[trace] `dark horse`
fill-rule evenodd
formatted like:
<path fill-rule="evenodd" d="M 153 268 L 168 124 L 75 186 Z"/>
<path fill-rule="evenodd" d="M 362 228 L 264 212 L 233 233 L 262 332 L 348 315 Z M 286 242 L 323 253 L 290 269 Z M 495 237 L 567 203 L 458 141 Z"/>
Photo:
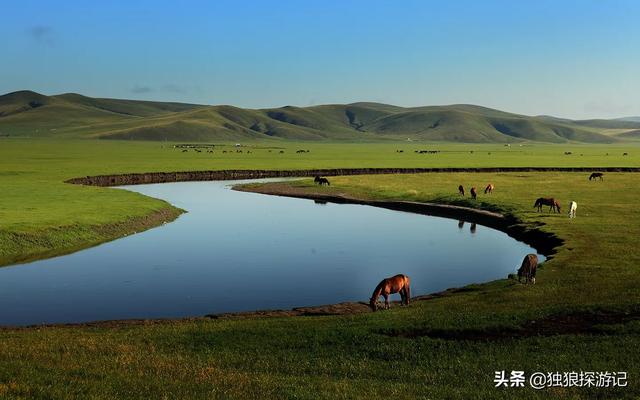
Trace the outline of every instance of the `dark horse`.
<path fill-rule="evenodd" d="M 560 205 L 558 201 L 557 201 L 553 198 L 538 198 L 535 202 L 534 207 L 537 208 L 538 212 L 541 212 L 544 205 L 550 206 L 549 213 L 553 208 L 554 212 L 560 213 Z"/>
<path fill-rule="evenodd" d="M 596 180 L 598 177 L 601 180 L 603 180 L 603 173 L 599 172 L 595 172 L 591 174 L 589 178 L 590 182 L 592 180 Z"/>
<path fill-rule="evenodd" d="M 470 190 L 471 196 L 473 200 L 476 200 L 477 196 L 477 192 L 475 187 L 472 187 Z"/>
<path fill-rule="evenodd" d="M 465 191 L 463 186 L 461 185 L 459 185 L 458 190 L 459 190 L 459 194 L 463 196 L 465 195 Z"/>
<path fill-rule="evenodd" d="M 376 287 L 370 299 L 370 306 L 373 311 L 376 311 L 378 307 L 377 303 L 379 296 L 383 296 L 385 300 L 385 309 L 390 309 L 389 299 L 389 295 L 395 293 L 399 293 L 401 297 L 401 304 L 408 305 L 410 300 L 410 280 L 408 276 L 401 274 L 399 274 L 392 277 L 383 279 Z"/>
<path fill-rule="evenodd" d="M 314 181 L 316 184 L 321 185 L 321 186 L 325 184 L 330 187 L 330 183 L 328 179 L 319 176 L 315 176 Z"/>
<path fill-rule="evenodd" d="M 533 254 L 528 254 L 524 259 L 517 273 L 518 275 L 518 281 L 520 282 L 522 277 L 526 278 L 525 279 L 525 283 L 528 282 L 535 284 L 536 271 L 538 263 L 538 259 L 537 255 Z"/>

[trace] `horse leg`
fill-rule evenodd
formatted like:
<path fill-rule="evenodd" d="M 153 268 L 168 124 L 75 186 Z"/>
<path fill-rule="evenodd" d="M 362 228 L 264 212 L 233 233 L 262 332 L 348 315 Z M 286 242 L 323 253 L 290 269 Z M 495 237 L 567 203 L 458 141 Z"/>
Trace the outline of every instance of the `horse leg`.
<path fill-rule="evenodd" d="M 388 294 L 384 294 L 383 297 L 384 295 L 385 303 L 385 309 L 389 309 L 390 307 L 389 301 L 389 297 Z"/>
<path fill-rule="evenodd" d="M 408 305 L 409 305 L 410 301 L 410 288 L 407 284 L 407 286 L 405 286 L 405 304 Z"/>

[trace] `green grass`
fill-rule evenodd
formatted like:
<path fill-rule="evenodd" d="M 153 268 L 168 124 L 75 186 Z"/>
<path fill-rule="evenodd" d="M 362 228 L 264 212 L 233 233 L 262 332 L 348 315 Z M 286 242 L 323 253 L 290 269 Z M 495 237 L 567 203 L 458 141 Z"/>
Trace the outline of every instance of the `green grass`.
<path fill-rule="evenodd" d="M 407 108 L 375 103 L 336 104 L 305 107 L 289 106 L 271 109 L 244 109 L 227 105 L 215 106 L 94 98 L 73 94 L 46 96 L 31 91 L 21 91 L 0 96 L 0 135 L 35 137 L 91 138 L 150 140 L 185 140 L 189 141 L 279 139 L 302 140 L 403 140 L 490 143 L 533 141 L 556 143 L 574 142 L 607 143 L 632 138 L 627 132 L 640 129 L 640 122 L 608 120 L 575 121 L 549 117 L 532 117 L 471 105 L 428 106 Z"/>
<path fill-rule="evenodd" d="M 340 143 L 248 142 L 254 152 L 250 154 L 233 152 L 225 154 L 218 148 L 214 154 L 192 152 L 184 153 L 163 142 L 21 139 L 0 139 L 0 187 L 3 191 L 0 206 L 0 265 L 27 258 L 66 252 L 84 246 L 93 245 L 141 229 L 135 224 L 126 224 L 131 220 L 170 209 L 167 203 L 126 191 L 64 184 L 67 179 L 80 176 L 117 173 L 241 168 L 246 169 L 291 169 L 353 167 L 404 167 L 559 166 L 640 166 L 640 147 L 631 144 L 601 146 L 579 145 L 534 145 L 505 147 L 501 145 L 374 143 Z M 440 154 L 415 154 L 414 149 L 440 149 Z M 297 154 L 296 149 L 310 149 L 311 153 Z M 107 229 L 98 229 L 106 224 L 120 224 Z M 573 155 L 565 156 L 563 151 L 572 151 Z M 396 153 L 396 149 L 403 149 L 405 153 Z"/>
<path fill-rule="evenodd" d="M 640 344 L 640 321 L 602 325 L 597 332 L 489 341 L 447 340 L 426 336 L 408 338 L 389 336 L 387 332 L 486 331 L 517 327 L 529 320 L 573 312 L 637 312 L 640 298 L 640 256 L 633 250 L 640 233 L 640 213 L 636 207 L 640 191 L 640 173 L 606 173 L 604 182 L 588 182 L 586 173 L 438 174 L 335 177 L 324 191 L 367 198 L 459 203 L 457 185 L 482 187 L 491 180 L 497 191 L 470 205 L 498 209 L 512 213 L 527 223 L 558 234 L 566 243 L 539 272 L 536 286 L 525 286 L 506 279 L 472 286 L 471 290 L 377 313 L 348 316 L 198 320 L 157 323 L 0 330 L 0 397 L 9 398 L 268 398 L 550 398 L 637 398 L 640 394 L 640 358 L 636 350 Z M 61 183 L 71 177 L 108 173 L 235 168 L 425 167 L 444 166 L 640 166 L 638 147 L 543 145 L 505 148 L 499 145 L 313 144 L 283 143 L 285 154 L 254 147 L 252 154 L 182 153 L 160 143 L 32 140 L 1 140 L 0 145 L 0 249 L 6 260 L 34 251 L 30 242 L 15 241 L 5 235 L 20 232 L 37 236 L 56 226 L 68 236 L 61 240 L 79 247 L 110 238 L 82 236 L 82 231 L 169 208 L 164 202 L 117 189 L 75 186 Z M 493 371 L 514 369 L 532 371 L 629 371 L 629 387 L 622 389 L 494 389 Z M 533 199 L 541 195 L 555 195 L 564 205 L 571 199 L 579 203 L 578 218 L 570 220 L 564 215 L 537 214 L 532 208 Z M 321 190 L 306 180 L 289 184 L 302 191 Z M 447 151 L 432 156 L 412 153 L 420 147 Z M 295 154 L 297 148 L 309 148 L 311 153 Z"/>

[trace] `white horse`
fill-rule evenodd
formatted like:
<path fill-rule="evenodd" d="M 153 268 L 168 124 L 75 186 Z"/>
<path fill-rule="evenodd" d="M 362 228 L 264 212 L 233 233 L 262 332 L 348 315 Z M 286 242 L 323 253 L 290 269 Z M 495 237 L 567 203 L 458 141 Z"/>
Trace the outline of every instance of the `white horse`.
<path fill-rule="evenodd" d="M 574 218 L 576 217 L 577 203 L 578 202 L 572 201 L 570 202 L 569 211 L 569 216 L 570 218 Z"/>

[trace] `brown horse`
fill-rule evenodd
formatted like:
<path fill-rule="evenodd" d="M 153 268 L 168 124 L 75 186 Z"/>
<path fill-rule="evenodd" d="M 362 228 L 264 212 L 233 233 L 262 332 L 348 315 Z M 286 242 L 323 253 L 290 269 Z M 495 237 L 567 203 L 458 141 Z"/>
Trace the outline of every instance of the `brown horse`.
<path fill-rule="evenodd" d="M 525 283 L 528 282 L 535 284 L 535 279 L 536 271 L 538 263 L 538 259 L 537 255 L 533 254 L 528 254 L 524 259 L 517 273 L 518 275 L 518 281 L 520 282 L 522 277 L 526 278 L 525 279 Z"/>
<path fill-rule="evenodd" d="M 477 196 L 477 192 L 475 187 L 472 187 L 470 190 L 471 195 L 472 199 L 476 200 Z"/>
<path fill-rule="evenodd" d="M 410 279 L 407 275 L 399 274 L 392 277 L 383 279 L 376 287 L 370 299 L 370 306 L 373 311 L 376 311 L 378 307 L 378 298 L 382 295 L 385 300 L 385 309 L 390 309 L 389 299 L 389 295 L 395 293 L 399 293 L 401 297 L 401 304 L 408 305 L 410 300 Z"/>
<path fill-rule="evenodd" d="M 495 186 L 491 183 L 489 183 L 487 187 L 485 189 L 484 193 L 487 194 L 491 194 L 495 188 Z"/>
<path fill-rule="evenodd" d="M 465 195 L 465 191 L 463 186 L 461 185 L 459 185 L 458 190 L 459 190 L 459 194 L 463 196 Z"/>
<path fill-rule="evenodd" d="M 550 206 L 549 213 L 553 208 L 554 212 L 560 213 L 560 203 L 553 198 L 538 198 L 535 202 L 534 207 L 537 208 L 538 212 L 541 212 L 544 205 Z"/>

